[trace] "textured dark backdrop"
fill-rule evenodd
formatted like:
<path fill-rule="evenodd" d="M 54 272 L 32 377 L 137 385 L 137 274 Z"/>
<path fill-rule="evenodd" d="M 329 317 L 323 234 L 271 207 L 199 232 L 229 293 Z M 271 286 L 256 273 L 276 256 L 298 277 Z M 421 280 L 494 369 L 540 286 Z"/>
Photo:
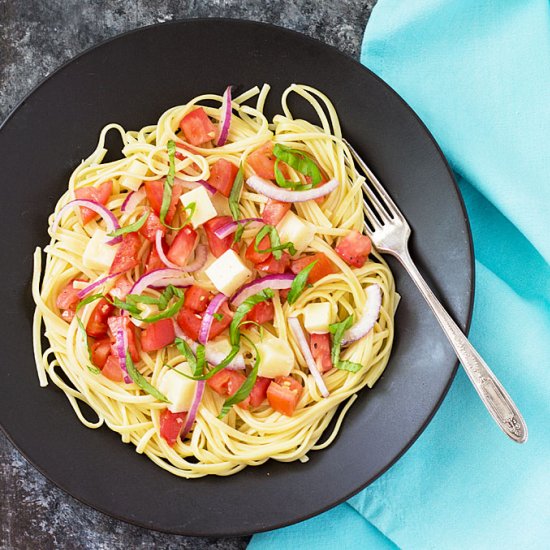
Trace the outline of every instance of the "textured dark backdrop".
<path fill-rule="evenodd" d="M 87 48 L 117 34 L 146 25 L 185 18 L 206 17 L 225 17 L 258 20 L 290 28 L 317 38 L 357 58 L 364 28 L 376 0 L 168 0 L 156 2 L 149 0 L 0 0 L 0 125 L 23 97 L 40 81 L 63 63 Z M 91 549 L 95 550 L 128 549 L 239 549 L 247 547 L 248 538 L 215 539 L 172 536 L 129 525 L 101 514 L 76 501 L 58 489 L 27 463 L 0 431 L 0 549 Z"/>

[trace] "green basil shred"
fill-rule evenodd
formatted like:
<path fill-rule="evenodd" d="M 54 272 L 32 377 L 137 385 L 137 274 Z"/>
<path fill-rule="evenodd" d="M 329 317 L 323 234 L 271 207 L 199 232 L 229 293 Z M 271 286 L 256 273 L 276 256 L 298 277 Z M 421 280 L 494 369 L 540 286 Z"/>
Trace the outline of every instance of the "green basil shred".
<path fill-rule="evenodd" d="M 172 139 L 167 142 L 167 149 L 169 160 L 169 169 L 164 183 L 162 203 L 160 211 L 160 221 L 164 226 L 174 230 L 180 230 L 187 224 L 186 220 L 181 226 L 177 227 L 169 225 L 166 221 L 166 216 L 168 213 L 172 199 L 173 186 L 175 175 L 175 156 L 176 148 L 175 143 Z"/>
<path fill-rule="evenodd" d="M 331 356 L 332 362 L 335 368 L 352 372 L 358 372 L 363 367 L 361 364 L 343 360 L 340 359 L 341 344 L 345 331 L 351 327 L 353 323 L 353 316 L 350 315 L 341 322 L 330 324 L 329 329 L 332 335 L 332 341 Z"/>
<path fill-rule="evenodd" d="M 76 317 L 79 329 L 84 340 L 88 354 L 90 364 L 87 364 L 87 367 L 90 372 L 97 375 L 101 372 L 100 369 L 93 365 L 92 353 L 89 345 L 88 338 L 85 328 L 80 318 L 77 315 Z"/>
<path fill-rule="evenodd" d="M 240 215 L 239 202 L 244 180 L 244 173 L 243 168 L 241 163 L 233 184 L 229 197 L 229 206 L 232 216 L 235 221 L 239 221 Z"/>
<path fill-rule="evenodd" d="M 319 260 L 315 260 L 300 271 L 296 276 L 291 285 L 289 293 L 287 297 L 287 301 L 290 305 L 294 303 L 302 293 L 306 287 L 307 281 L 309 274 L 317 262 Z"/>
<path fill-rule="evenodd" d="M 129 353 L 127 351 L 126 356 L 126 367 L 129 375 L 132 380 L 142 389 L 147 393 L 153 396 L 158 400 L 166 403 L 170 403 L 167 397 L 163 394 L 156 388 L 149 383 L 146 379 L 136 368 L 133 362 Z"/>
<path fill-rule="evenodd" d="M 108 234 L 109 237 L 116 237 L 121 235 L 139 231 L 146 221 L 149 216 L 149 211 L 146 211 L 141 218 L 140 218 L 135 222 L 127 226 L 118 229 Z"/>
<path fill-rule="evenodd" d="M 256 235 L 254 243 L 254 250 L 258 253 L 272 253 L 275 260 L 280 260 L 282 256 L 282 251 L 288 249 L 290 254 L 293 255 L 297 253 L 293 243 L 289 242 L 281 244 L 280 237 L 276 228 L 271 225 L 264 225 Z M 263 249 L 259 249 L 259 245 L 265 236 L 269 236 L 271 247 Z"/>
<path fill-rule="evenodd" d="M 305 152 L 300 150 L 291 148 L 280 144 L 274 144 L 273 153 L 277 160 L 276 160 L 274 169 L 276 182 L 280 187 L 289 188 L 296 190 L 305 190 L 313 188 L 322 181 L 322 175 L 319 168 L 312 158 L 308 156 Z M 311 179 L 311 183 L 307 184 L 303 184 L 286 180 L 279 168 L 279 162 L 284 162 L 298 172 Z"/>

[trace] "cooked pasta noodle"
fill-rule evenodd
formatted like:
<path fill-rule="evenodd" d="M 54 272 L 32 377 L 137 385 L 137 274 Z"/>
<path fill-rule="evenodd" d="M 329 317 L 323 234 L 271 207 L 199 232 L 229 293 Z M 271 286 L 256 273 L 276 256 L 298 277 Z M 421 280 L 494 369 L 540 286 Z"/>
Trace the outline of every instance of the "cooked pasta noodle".
<path fill-rule="evenodd" d="M 86 266 L 82 255 L 94 232 L 105 227 L 101 218 L 83 224 L 77 207 L 64 210 L 56 234 L 51 231 L 62 207 L 75 198 L 75 190 L 112 181 L 112 192 L 106 205 L 123 227 L 140 220 L 147 208 L 142 203 L 130 212 L 120 211 L 129 191 L 120 184 L 121 178 L 135 176 L 131 165 L 137 160 L 147 166 L 147 172 L 139 178 L 145 182 L 165 178 L 169 168 L 168 141 L 182 142 L 179 120 L 200 105 L 215 124 L 220 120 L 222 96 L 205 94 L 163 113 L 157 123 L 131 132 L 116 124 L 108 124 L 101 132 L 95 151 L 76 168 L 50 219 L 51 242 L 42 250 L 35 249 L 32 292 L 36 305 L 33 327 L 35 357 L 40 386 L 46 386 L 50 380 L 64 392 L 79 420 L 88 428 L 108 427 L 165 470 L 188 479 L 210 474 L 229 475 L 271 459 L 282 461 L 307 460 L 309 451 L 322 449 L 332 443 L 352 402 L 365 386 L 372 387 L 388 364 L 394 332 L 393 319 L 398 300 L 391 271 L 375 250 L 362 267 L 352 267 L 333 249 L 338 241 L 354 230 L 363 231 L 361 183 L 364 179 L 356 172 L 350 153 L 343 142 L 337 114 L 329 99 L 316 89 L 303 85 L 292 85 L 282 95 L 282 112 L 269 121 L 263 111 L 269 85 L 251 89 L 232 101 L 233 110 L 227 143 L 221 147 L 199 146 L 181 150 L 175 162 L 176 178 L 191 189 L 210 176 L 210 167 L 220 158 L 244 167 L 245 180 L 253 173 L 246 158 L 269 140 L 302 151 L 317 162 L 320 170 L 340 183 L 322 202 L 311 200 L 293 204 L 294 213 L 314 228 L 315 236 L 303 253 L 323 253 L 337 269 L 306 288 L 292 305 L 275 291 L 273 295 L 274 319 L 260 328 L 252 324 L 243 325 L 241 347 L 250 371 L 255 343 L 268 333 L 288 342 L 296 359 L 290 375 L 304 386 L 294 414 L 288 417 L 273 409 L 268 401 L 255 408 L 232 407 L 226 417 L 218 418 L 224 398 L 206 386 L 191 432 L 171 446 L 160 434 L 160 415 L 167 405 L 134 383 L 115 382 L 92 368 L 87 347 L 75 317 L 69 322 L 62 318 L 55 300 L 63 288 L 76 278 L 95 282 L 109 273 Z M 309 370 L 301 348 L 288 324 L 289 317 L 300 317 L 309 303 L 328 302 L 333 322 L 351 315 L 359 319 L 366 302 L 365 289 L 374 284 L 380 286 L 382 299 L 378 320 L 368 334 L 343 349 L 341 359 L 364 365 L 357 373 L 333 367 L 322 376 L 330 395 L 324 398 Z M 142 351 L 136 367 L 155 388 L 170 369 L 187 361 L 173 344 L 149 353 Z M 241 218 L 260 218 L 267 198 L 244 184 L 239 204 Z M 290 94 L 298 94 L 315 109 L 319 125 L 294 117 L 287 102 Z M 105 143 L 108 132 L 118 132 L 124 145 L 121 160 L 102 162 L 107 152 Z M 146 239 L 139 248 L 140 264 L 121 276 L 133 283 L 141 276 L 151 245 Z M 190 274 L 204 289 L 216 290 L 203 269 Z M 86 327 L 97 304 L 91 301 L 76 313 Z M 227 204 L 216 194 L 212 200 L 219 214 L 228 214 Z M 252 225 L 246 226 L 242 238 L 248 244 L 258 230 Z M 88 404 L 99 418 L 88 420 L 80 403 Z M 289 167 L 289 178 L 305 182 L 304 175 Z M 116 283 L 113 277 L 98 288 L 106 294 Z M 336 414 L 336 422 L 324 443 L 319 441 Z M 184 215 L 180 210 L 172 223 L 181 223 Z M 160 291 L 148 288 L 147 294 L 159 297 Z M 48 347 L 43 349 L 42 342 L 48 340 Z M 244 246 L 239 254 L 244 261 Z"/>

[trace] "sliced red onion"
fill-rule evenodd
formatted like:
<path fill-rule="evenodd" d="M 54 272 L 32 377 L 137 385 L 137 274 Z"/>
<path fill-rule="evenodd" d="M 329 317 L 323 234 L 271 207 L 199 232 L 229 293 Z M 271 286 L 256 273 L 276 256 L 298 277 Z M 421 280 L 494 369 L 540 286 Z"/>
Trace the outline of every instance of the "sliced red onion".
<path fill-rule="evenodd" d="M 206 188 L 206 190 L 212 194 L 215 194 L 217 191 L 217 189 L 210 184 L 205 180 L 200 179 L 195 182 Z"/>
<path fill-rule="evenodd" d="M 342 341 L 342 346 L 348 345 L 367 335 L 371 331 L 379 317 L 382 299 L 381 290 L 378 284 L 373 284 L 366 288 L 366 297 L 367 299 L 358 322 L 345 332 Z"/>
<path fill-rule="evenodd" d="M 193 400 L 191 407 L 187 415 L 185 424 L 180 435 L 181 439 L 185 437 L 191 429 L 195 421 L 197 412 L 203 395 L 206 382 L 203 380 L 199 380 L 197 383 Z"/>
<path fill-rule="evenodd" d="M 128 347 L 127 335 L 125 329 L 118 329 L 115 334 L 115 343 L 120 367 L 123 372 L 124 382 L 128 384 L 132 383 L 132 380 L 129 375 L 127 370 L 126 363 L 126 355 Z"/>
<path fill-rule="evenodd" d="M 77 294 L 78 298 L 81 299 L 83 298 L 93 290 L 104 283 L 108 280 L 115 277 L 119 276 L 122 272 L 116 272 L 118 273 L 111 274 L 105 277 L 99 279 L 90 285 L 80 290 Z"/>
<path fill-rule="evenodd" d="M 258 176 L 254 175 L 246 180 L 247 185 L 259 193 L 277 201 L 286 202 L 302 202 L 318 198 L 326 195 L 334 190 L 338 187 L 339 183 L 337 179 L 333 179 L 326 183 L 305 191 L 292 191 L 276 186 L 269 181 Z"/>
<path fill-rule="evenodd" d="M 222 305 L 227 299 L 226 295 L 219 293 L 212 299 L 207 308 L 203 316 L 199 332 L 198 339 L 200 344 L 206 344 L 208 340 L 212 324 L 214 320 L 214 316 Z"/>
<path fill-rule="evenodd" d="M 115 215 L 103 205 L 95 201 L 84 199 L 76 199 L 71 201 L 61 208 L 54 220 L 52 228 L 52 235 L 55 235 L 62 216 L 65 211 L 75 206 L 85 207 L 100 215 L 105 222 L 108 230 L 107 232 L 110 233 L 121 228 Z M 113 245 L 121 242 L 122 238 L 123 237 L 119 236 L 107 241 L 107 244 Z"/>
<path fill-rule="evenodd" d="M 192 189 L 196 188 L 196 183 L 206 188 L 206 190 L 212 194 L 215 194 L 217 191 L 217 189 L 211 185 L 205 180 L 201 179 L 195 181 L 191 181 L 183 180 L 179 178 L 175 178 L 173 183 L 178 183 L 183 187 L 187 189 Z"/>
<path fill-rule="evenodd" d="M 207 362 L 214 366 L 216 366 L 224 360 L 227 354 L 216 350 L 212 350 L 206 343 L 205 350 L 205 357 Z M 187 343 L 195 354 L 198 346 L 198 344 L 187 336 L 181 329 L 175 320 L 173 320 L 174 328 L 176 336 Z M 245 369 L 245 363 L 244 356 L 240 353 L 238 353 L 226 368 L 233 370 L 240 370 Z"/>
<path fill-rule="evenodd" d="M 187 272 L 192 272 L 200 270 L 204 265 L 207 261 L 208 251 L 206 246 L 200 243 L 195 250 L 195 258 L 193 262 L 185 266 L 178 268 L 182 271 Z"/>
<path fill-rule="evenodd" d="M 124 212 L 132 213 L 135 209 L 144 199 L 146 195 L 145 189 L 142 186 L 139 190 L 130 192 L 125 199 L 121 206 L 121 211 Z"/>
<path fill-rule="evenodd" d="M 292 283 L 296 276 L 293 274 L 273 274 L 255 280 L 241 287 L 232 297 L 230 301 L 232 305 L 237 306 L 249 297 L 265 289 L 279 290 L 291 288 Z"/>
<path fill-rule="evenodd" d="M 167 267 L 175 269 L 180 269 L 180 266 L 170 261 L 165 254 L 163 248 L 162 242 L 163 234 L 163 230 L 157 230 L 155 237 L 155 243 L 156 251 L 158 255 L 161 260 Z"/>
<path fill-rule="evenodd" d="M 222 239 L 236 232 L 239 224 L 251 223 L 252 222 L 265 223 L 262 218 L 246 218 L 236 221 L 232 221 L 219 227 L 213 231 L 216 236 L 220 239 Z"/>
<path fill-rule="evenodd" d="M 288 322 L 295 337 L 309 369 L 323 397 L 328 397 L 329 393 L 322 376 L 314 360 L 308 343 L 299 321 L 297 317 L 289 317 Z"/>
<path fill-rule="evenodd" d="M 217 142 L 217 146 L 223 146 L 227 139 L 229 131 L 231 121 L 232 113 L 232 107 L 231 86 L 228 86 L 223 94 L 223 98 L 221 107 L 220 128 L 219 136 Z"/>
<path fill-rule="evenodd" d="M 175 286 L 188 286 L 193 284 L 194 282 L 193 278 L 184 275 L 181 269 L 157 269 L 146 274 L 139 278 L 133 286 L 130 292 L 132 294 L 141 294 L 143 290 L 150 286 L 165 287 L 172 283 Z"/>

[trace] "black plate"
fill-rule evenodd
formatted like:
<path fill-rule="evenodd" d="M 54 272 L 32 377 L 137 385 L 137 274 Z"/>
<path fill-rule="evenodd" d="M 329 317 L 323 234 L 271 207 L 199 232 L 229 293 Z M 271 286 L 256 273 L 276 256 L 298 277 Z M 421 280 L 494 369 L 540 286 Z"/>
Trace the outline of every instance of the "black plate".
<path fill-rule="evenodd" d="M 228 83 L 234 84 L 239 92 L 265 81 L 273 85 L 267 110 L 277 113 L 281 91 L 292 82 L 307 83 L 325 92 L 334 102 L 342 122 L 344 134 L 372 166 L 412 224 L 412 255 L 463 329 L 469 324 L 473 294 L 473 264 L 468 222 L 458 190 L 443 155 L 420 120 L 390 88 L 360 64 L 331 47 L 291 31 L 252 22 L 209 19 L 159 25 L 128 33 L 84 53 L 56 72 L 25 99 L 0 130 L 0 171 L 2 175 L 1 258 L 2 347 L 0 417 L 4 431 L 29 461 L 58 486 L 86 504 L 121 519 L 153 529 L 189 535 L 219 536 L 257 532 L 296 522 L 328 509 L 359 491 L 392 465 L 419 435 L 441 403 L 456 370 L 456 358 L 424 302 L 404 272 L 391 261 L 402 298 L 396 319 L 397 327 L 394 350 L 387 371 L 372 391 L 364 390 L 347 417 L 337 440 L 327 450 L 311 453 L 308 464 L 271 462 L 226 478 L 213 476 L 195 480 L 182 480 L 163 471 L 108 429 L 90 430 L 80 424 L 62 392 L 53 385 L 40 389 L 34 367 L 31 334 L 33 305 L 30 293 L 33 248 L 47 243 L 47 219 L 76 164 L 93 150 L 100 128 L 114 120 L 133 130 L 154 122 L 165 109 L 205 92 L 221 93 Z"/>

